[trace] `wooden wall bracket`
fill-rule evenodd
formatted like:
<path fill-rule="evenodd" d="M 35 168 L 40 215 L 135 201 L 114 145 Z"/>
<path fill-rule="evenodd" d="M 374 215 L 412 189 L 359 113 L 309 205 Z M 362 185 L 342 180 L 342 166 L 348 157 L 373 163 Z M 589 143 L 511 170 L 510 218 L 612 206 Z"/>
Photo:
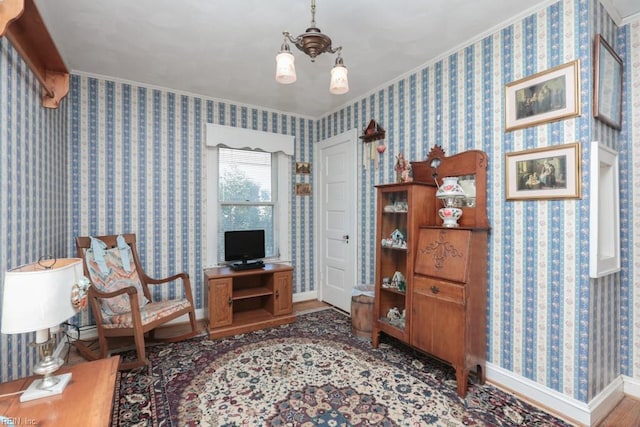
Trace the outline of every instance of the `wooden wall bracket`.
<path fill-rule="evenodd" d="M 363 134 L 359 138 L 363 140 L 364 144 L 378 140 L 384 139 L 386 132 L 376 121 L 372 119 L 369 123 L 367 127 L 363 130 Z"/>
<path fill-rule="evenodd" d="M 61 100 L 69 93 L 69 73 L 35 5 L 33 0 L 3 0 L 0 4 L 0 36 L 6 36 L 37 78 L 43 88 L 42 106 L 49 108 L 57 108 Z"/>

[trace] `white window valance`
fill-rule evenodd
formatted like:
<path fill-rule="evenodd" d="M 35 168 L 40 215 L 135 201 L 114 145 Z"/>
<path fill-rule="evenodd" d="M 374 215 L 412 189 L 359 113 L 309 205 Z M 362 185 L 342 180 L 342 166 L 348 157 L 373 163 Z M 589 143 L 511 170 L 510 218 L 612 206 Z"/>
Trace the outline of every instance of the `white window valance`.
<path fill-rule="evenodd" d="M 260 150 L 273 153 L 280 152 L 290 156 L 294 156 L 294 136 L 279 134 L 248 129 L 207 123 L 206 134 L 206 147 L 216 147 L 222 145 L 231 148 Z"/>

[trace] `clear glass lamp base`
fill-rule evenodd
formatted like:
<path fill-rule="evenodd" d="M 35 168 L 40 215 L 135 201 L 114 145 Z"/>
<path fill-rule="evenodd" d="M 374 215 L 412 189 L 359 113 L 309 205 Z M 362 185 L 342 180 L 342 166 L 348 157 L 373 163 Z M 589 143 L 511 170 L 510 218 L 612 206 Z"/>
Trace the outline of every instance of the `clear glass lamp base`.
<path fill-rule="evenodd" d="M 33 369 L 34 373 L 40 375 L 44 375 L 44 377 L 33 381 L 29 387 L 22 393 L 19 400 L 23 402 L 61 394 L 71 379 L 72 374 L 68 373 L 56 376 L 52 375 L 64 364 L 63 360 L 57 357 L 46 356 L 35 365 Z"/>

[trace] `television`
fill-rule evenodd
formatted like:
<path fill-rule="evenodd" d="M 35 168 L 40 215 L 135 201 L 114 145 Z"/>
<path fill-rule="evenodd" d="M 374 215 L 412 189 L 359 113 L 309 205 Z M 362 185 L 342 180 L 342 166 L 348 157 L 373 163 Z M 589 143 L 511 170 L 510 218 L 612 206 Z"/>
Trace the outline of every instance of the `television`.
<path fill-rule="evenodd" d="M 233 231 L 225 231 L 224 236 L 225 247 L 224 245 L 225 261 L 231 262 L 230 266 L 235 269 L 261 268 L 264 264 L 262 260 L 265 256 L 265 230 L 235 230 Z"/>

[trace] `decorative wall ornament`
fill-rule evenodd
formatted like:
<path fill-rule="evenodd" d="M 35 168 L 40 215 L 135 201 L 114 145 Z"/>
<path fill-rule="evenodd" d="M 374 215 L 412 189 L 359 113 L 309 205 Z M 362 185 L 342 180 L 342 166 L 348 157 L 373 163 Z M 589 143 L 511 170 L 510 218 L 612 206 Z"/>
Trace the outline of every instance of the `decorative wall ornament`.
<path fill-rule="evenodd" d="M 366 128 L 363 129 L 363 133 L 359 138 L 363 140 L 364 144 L 364 150 L 367 160 L 372 160 L 379 159 L 379 155 L 386 151 L 386 146 L 384 142 L 386 131 L 372 118 Z"/>

